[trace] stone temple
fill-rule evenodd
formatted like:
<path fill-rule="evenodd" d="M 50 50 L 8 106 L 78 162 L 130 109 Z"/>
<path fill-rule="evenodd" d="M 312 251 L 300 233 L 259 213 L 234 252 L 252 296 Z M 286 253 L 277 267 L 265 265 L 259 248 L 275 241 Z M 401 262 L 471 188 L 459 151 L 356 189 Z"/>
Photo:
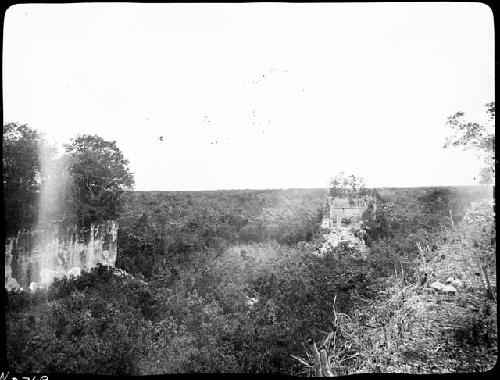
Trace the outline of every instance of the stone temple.
<path fill-rule="evenodd" d="M 376 209 L 376 199 L 370 195 L 354 195 L 351 197 L 339 197 L 329 196 L 327 197 L 329 210 L 328 217 L 325 219 L 328 225 L 327 227 L 323 222 L 324 228 L 330 228 L 334 226 L 341 227 L 341 226 L 359 222 L 362 219 L 363 213 L 371 207 L 375 213 Z"/>
<path fill-rule="evenodd" d="M 331 189 L 327 199 L 327 209 L 322 224 L 322 228 L 328 231 L 323 236 L 325 240 L 319 251 L 320 254 L 324 254 L 337 247 L 342 243 L 346 243 L 349 248 L 356 248 L 363 257 L 368 253 L 368 249 L 365 244 L 363 237 L 366 232 L 363 223 L 363 216 L 366 211 L 370 210 L 374 217 L 376 210 L 376 199 L 373 195 L 373 191 L 364 189 L 351 191 L 345 190 L 341 193 L 336 192 Z"/>

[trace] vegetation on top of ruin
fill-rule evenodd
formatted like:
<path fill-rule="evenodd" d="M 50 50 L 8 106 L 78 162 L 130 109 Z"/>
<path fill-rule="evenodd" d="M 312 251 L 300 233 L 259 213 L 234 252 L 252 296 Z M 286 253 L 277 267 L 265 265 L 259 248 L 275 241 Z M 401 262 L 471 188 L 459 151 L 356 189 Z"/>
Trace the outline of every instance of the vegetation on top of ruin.
<path fill-rule="evenodd" d="M 6 231 L 9 236 L 22 229 L 33 229 L 38 222 L 60 221 L 66 224 L 77 223 L 81 228 L 110 219 L 116 219 L 120 213 L 121 201 L 123 194 L 132 189 L 134 182 L 133 176 L 128 167 L 128 162 L 114 140 L 108 141 L 96 135 L 84 135 L 78 136 L 65 146 L 66 152 L 62 155 L 57 155 L 57 149 L 39 132 L 23 124 L 9 123 L 3 125 L 3 176 Z M 42 219 L 39 214 L 41 201 L 44 203 Z M 53 187 L 46 191 L 42 191 L 48 182 Z"/>
<path fill-rule="evenodd" d="M 335 177 L 330 180 L 330 186 L 328 192 L 328 196 L 336 198 L 347 198 L 349 199 L 365 197 L 369 197 L 376 199 L 379 197 L 376 189 L 366 187 L 364 178 L 358 177 L 351 174 L 349 175 L 344 172 L 339 172 Z"/>
<path fill-rule="evenodd" d="M 116 219 L 120 213 L 121 204 L 120 200 L 125 192 L 131 190 L 134 184 L 134 178 L 128 166 L 129 162 L 118 147 L 115 141 L 108 141 L 96 135 L 80 135 L 73 139 L 65 146 L 69 161 L 68 169 L 72 180 L 72 188 L 70 194 L 71 209 L 74 213 L 76 222 L 81 226 L 88 226 L 92 223 L 99 223 L 105 220 Z"/>
<path fill-rule="evenodd" d="M 40 185 L 40 166 L 39 146 L 41 145 L 43 137 L 37 131 L 30 128 L 24 124 L 8 123 L 3 125 L 3 153 L 2 157 L 3 169 L 4 213 L 5 227 L 5 231 L 7 235 L 13 234 L 22 229 L 28 228 L 36 223 L 38 215 L 37 193 Z"/>

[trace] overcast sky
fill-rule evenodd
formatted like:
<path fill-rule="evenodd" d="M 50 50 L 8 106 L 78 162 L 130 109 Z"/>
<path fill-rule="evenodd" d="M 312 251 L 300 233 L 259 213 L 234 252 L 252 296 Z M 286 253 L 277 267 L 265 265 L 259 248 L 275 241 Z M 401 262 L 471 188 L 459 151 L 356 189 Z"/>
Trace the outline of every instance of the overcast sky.
<path fill-rule="evenodd" d="M 368 186 L 472 185 L 481 165 L 473 153 L 441 148 L 448 133 L 446 117 L 460 110 L 476 118 L 482 114 L 484 104 L 494 100 L 494 24 L 491 10 L 482 3 L 246 4 L 84 4 L 16 5 L 8 9 L 5 19 L 3 61 L 4 122 L 27 123 L 61 144 L 80 133 L 89 133 L 116 140 L 135 174 L 136 190 L 183 190 L 261 188 L 323 187 L 340 169 L 366 178 Z"/>

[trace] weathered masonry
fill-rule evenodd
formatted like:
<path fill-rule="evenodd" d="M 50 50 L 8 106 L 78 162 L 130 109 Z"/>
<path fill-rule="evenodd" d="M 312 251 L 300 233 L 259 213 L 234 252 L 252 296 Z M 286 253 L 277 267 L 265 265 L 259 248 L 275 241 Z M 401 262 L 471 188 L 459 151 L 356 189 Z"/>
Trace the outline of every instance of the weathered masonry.
<path fill-rule="evenodd" d="M 329 211 L 327 219 L 324 219 L 322 227 L 325 228 L 340 227 L 358 223 L 362 218 L 364 212 L 370 208 L 376 213 L 376 200 L 370 195 L 364 195 L 362 196 L 340 197 L 328 196 L 327 198 Z"/>
<path fill-rule="evenodd" d="M 367 210 L 372 210 L 372 217 L 375 217 L 376 207 L 376 198 L 372 196 L 372 190 L 368 194 L 364 188 L 364 192 L 344 190 L 340 193 L 332 195 L 332 190 L 327 198 L 327 209 L 321 226 L 329 231 L 323 235 L 324 241 L 318 253 L 323 255 L 345 242 L 348 247 L 355 248 L 364 259 L 369 252 L 369 250 L 365 243 L 364 238 L 366 233 L 362 217 Z"/>
<path fill-rule="evenodd" d="M 79 230 L 75 227 L 63 227 L 58 223 L 51 223 L 47 228 L 43 229 L 21 231 L 14 237 L 8 238 L 5 245 L 5 288 L 9 290 L 21 288 L 25 289 L 40 285 L 44 286 L 50 284 L 54 278 L 59 278 L 69 273 L 76 274 L 83 270 L 89 270 L 99 264 L 113 266 L 116 262 L 118 225 L 115 221 L 106 221 L 99 225 L 92 225 L 87 229 Z"/>

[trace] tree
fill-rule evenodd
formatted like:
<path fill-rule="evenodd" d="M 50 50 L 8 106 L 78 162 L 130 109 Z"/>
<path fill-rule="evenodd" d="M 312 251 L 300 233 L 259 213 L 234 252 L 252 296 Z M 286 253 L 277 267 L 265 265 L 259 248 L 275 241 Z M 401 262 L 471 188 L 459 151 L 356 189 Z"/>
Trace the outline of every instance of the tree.
<path fill-rule="evenodd" d="M 365 184 L 363 178 L 352 175 L 347 175 L 343 172 L 341 172 L 334 177 L 334 178 L 330 180 L 330 196 L 346 196 L 350 194 L 355 192 L 359 192 L 365 189 Z"/>
<path fill-rule="evenodd" d="M 33 226 L 37 220 L 38 197 L 42 180 L 41 165 L 39 152 L 41 147 L 45 143 L 40 133 L 24 124 L 12 123 L 3 124 L 3 155 L 2 159 L 3 165 L 4 213 L 6 230 L 7 234 L 14 233 L 21 229 Z"/>
<path fill-rule="evenodd" d="M 452 146 L 457 147 L 461 146 L 464 150 L 469 149 L 476 150 L 480 158 L 484 160 L 485 166 L 480 173 L 480 179 L 481 183 L 486 184 L 493 183 L 495 176 L 495 102 L 490 102 L 485 105 L 488 120 L 484 123 L 473 122 L 466 120 L 464 112 L 458 112 L 451 116 L 449 116 L 446 124 L 453 130 L 454 134 L 446 139 L 445 148 Z"/>
<path fill-rule="evenodd" d="M 71 140 L 71 144 L 64 145 L 69 156 L 69 171 L 73 181 L 72 203 L 76 211 L 76 217 L 78 224 L 82 227 L 108 219 L 116 219 L 120 210 L 120 199 L 124 192 L 133 188 L 134 182 L 133 176 L 128 167 L 128 161 L 117 146 L 115 141 L 107 141 L 96 135 L 81 135 Z"/>

